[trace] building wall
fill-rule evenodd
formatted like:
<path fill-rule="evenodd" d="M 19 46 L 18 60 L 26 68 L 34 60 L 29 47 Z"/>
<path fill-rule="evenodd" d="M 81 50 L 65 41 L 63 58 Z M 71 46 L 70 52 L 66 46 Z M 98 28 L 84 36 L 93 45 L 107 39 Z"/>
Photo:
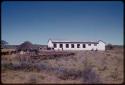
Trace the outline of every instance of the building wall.
<path fill-rule="evenodd" d="M 48 46 L 49 48 L 53 48 L 53 44 L 51 40 L 48 41 Z"/>
<path fill-rule="evenodd" d="M 54 45 L 53 46 L 54 42 L 53 44 L 50 40 L 48 43 L 48 47 L 53 48 L 54 48 L 54 50 L 93 50 L 91 49 L 96 50 L 103 50 L 101 51 L 105 50 L 105 43 L 104 43 L 101 41 L 99 41 L 99 42 L 96 47 L 94 44 L 90 44 L 92 45 L 90 46 L 87 44 L 85 44 L 85 48 L 83 48 L 83 43 L 80 43 L 80 47 L 78 49 L 77 47 L 77 43 L 67 43 L 69 44 L 69 48 L 66 48 L 66 43 L 57 43 L 56 42 L 57 46 L 56 48 L 53 47 Z M 61 47 L 60 49 L 60 44 L 63 44 L 63 49 Z M 71 44 L 74 44 L 74 48 L 71 48 Z"/>
<path fill-rule="evenodd" d="M 106 47 L 105 43 L 104 43 L 101 41 L 99 41 L 99 43 L 97 47 L 98 49 L 104 51 L 105 49 L 105 45 Z"/>

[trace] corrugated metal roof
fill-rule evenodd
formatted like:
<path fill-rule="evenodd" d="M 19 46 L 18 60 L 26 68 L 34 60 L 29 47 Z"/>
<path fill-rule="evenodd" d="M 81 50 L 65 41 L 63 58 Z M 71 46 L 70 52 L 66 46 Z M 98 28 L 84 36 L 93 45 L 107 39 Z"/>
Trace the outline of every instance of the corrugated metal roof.
<path fill-rule="evenodd" d="M 91 41 L 77 41 L 79 40 L 74 41 L 64 40 L 59 40 L 49 39 L 54 43 L 81 43 L 94 44 L 98 44 L 100 42 L 98 41 L 102 41 L 104 43 L 102 40 L 95 41 L 97 42 Z"/>
<path fill-rule="evenodd" d="M 57 40 L 52 40 L 53 43 L 91 43 L 89 44 L 93 43 L 94 44 L 98 44 L 98 42 L 88 41 L 85 42 L 81 41 L 69 41 Z"/>
<path fill-rule="evenodd" d="M 72 41 L 68 42 L 62 41 L 64 42 L 60 41 L 62 42 L 51 41 L 54 43 L 81 43 L 94 44 L 98 44 L 98 42 L 80 42 Z"/>

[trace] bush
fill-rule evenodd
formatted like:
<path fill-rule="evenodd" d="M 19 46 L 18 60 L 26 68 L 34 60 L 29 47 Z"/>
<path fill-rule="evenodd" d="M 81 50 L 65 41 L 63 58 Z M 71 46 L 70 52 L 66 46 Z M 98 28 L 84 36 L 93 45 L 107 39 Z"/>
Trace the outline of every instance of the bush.
<path fill-rule="evenodd" d="M 12 68 L 13 66 L 14 70 L 19 70 L 21 68 L 21 64 L 17 63 L 13 63 Z"/>
<path fill-rule="evenodd" d="M 93 84 L 100 83 L 100 81 L 99 74 L 98 76 L 94 70 L 91 69 L 93 68 L 88 67 L 84 69 L 83 72 L 82 77 L 83 75 L 83 80 L 86 84 L 87 83 Z"/>
<path fill-rule="evenodd" d="M 81 77 L 81 71 L 77 71 L 73 69 L 68 70 L 66 69 L 60 69 L 62 70 L 58 70 L 58 78 L 62 79 L 63 80 L 74 80 L 80 77 Z"/>
<path fill-rule="evenodd" d="M 106 56 L 110 56 L 112 54 L 106 54 Z"/>
<path fill-rule="evenodd" d="M 29 83 L 34 84 L 38 83 L 37 82 L 36 76 L 32 75 L 31 75 L 29 79 Z"/>
<path fill-rule="evenodd" d="M 106 47 L 106 50 L 113 50 L 114 48 L 112 44 L 108 44 Z"/>
<path fill-rule="evenodd" d="M 13 69 L 12 64 L 13 63 L 2 63 L 2 67 L 1 65 L 2 69 L 2 71 L 9 70 L 7 69 L 12 70 Z"/>
<path fill-rule="evenodd" d="M 88 57 L 85 57 L 84 64 L 84 71 L 83 69 L 82 74 L 83 82 L 86 83 L 92 84 L 101 83 L 99 75 L 92 69 L 93 67 L 92 63 L 89 61 Z"/>

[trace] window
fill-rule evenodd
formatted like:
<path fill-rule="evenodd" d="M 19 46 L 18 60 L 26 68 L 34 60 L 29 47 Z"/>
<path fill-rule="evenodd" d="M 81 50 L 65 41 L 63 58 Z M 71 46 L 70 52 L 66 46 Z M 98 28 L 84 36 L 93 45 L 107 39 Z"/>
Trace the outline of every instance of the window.
<path fill-rule="evenodd" d="M 69 48 L 69 44 L 66 44 L 66 48 Z"/>
<path fill-rule="evenodd" d="M 80 44 L 77 44 L 77 48 L 80 48 Z"/>
<path fill-rule="evenodd" d="M 97 46 L 97 44 L 94 44 L 94 46 Z"/>
<path fill-rule="evenodd" d="M 83 44 L 83 48 L 85 48 L 85 44 Z"/>
<path fill-rule="evenodd" d="M 91 46 L 91 44 L 87 44 L 90 46 Z"/>
<path fill-rule="evenodd" d="M 58 47 L 57 46 L 54 42 L 54 48 Z"/>
<path fill-rule="evenodd" d="M 60 48 L 64 47 L 62 46 L 64 45 L 60 44 Z"/>
<path fill-rule="evenodd" d="M 71 48 L 74 48 L 74 44 L 71 44 Z"/>

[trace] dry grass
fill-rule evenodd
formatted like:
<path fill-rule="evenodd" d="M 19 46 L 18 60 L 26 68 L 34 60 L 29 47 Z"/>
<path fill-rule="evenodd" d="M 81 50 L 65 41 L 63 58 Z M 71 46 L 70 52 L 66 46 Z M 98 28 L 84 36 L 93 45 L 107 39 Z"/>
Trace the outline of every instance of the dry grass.
<path fill-rule="evenodd" d="M 15 49 L 2 49 L 1 52 L 13 51 L 15 51 Z"/>
<path fill-rule="evenodd" d="M 18 61 L 18 58 L 14 55 L 3 56 L 1 57 L 2 59 L 2 83 L 34 83 L 32 84 L 38 83 L 36 84 L 45 83 L 70 83 L 74 84 L 89 83 L 110 83 L 114 84 L 118 83 L 119 84 L 123 82 L 123 49 L 117 49 L 102 52 L 104 51 L 96 51 L 98 52 L 92 51 L 81 51 L 75 52 L 76 55 L 74 56 L 62 57 L 54 59 L 41 60 L 39 63 L 32 63 L 27 61 L 27 62 L 22 61 Z"/>

